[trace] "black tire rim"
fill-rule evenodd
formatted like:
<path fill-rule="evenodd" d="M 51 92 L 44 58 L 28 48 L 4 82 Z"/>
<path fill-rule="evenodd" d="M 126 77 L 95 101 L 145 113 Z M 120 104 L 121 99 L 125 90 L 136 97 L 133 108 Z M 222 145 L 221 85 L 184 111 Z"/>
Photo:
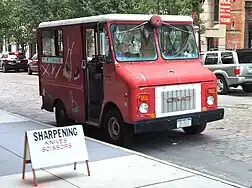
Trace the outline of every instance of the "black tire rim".
<path fill-rule="evenodd" d="M 111 117 L 108 122 L 108 132 L 110 137 L 114 140 L 118 140 L 120 138 L 120 134 L 121 130 L 120 124 L 117 118 L 113 117 Z"/>

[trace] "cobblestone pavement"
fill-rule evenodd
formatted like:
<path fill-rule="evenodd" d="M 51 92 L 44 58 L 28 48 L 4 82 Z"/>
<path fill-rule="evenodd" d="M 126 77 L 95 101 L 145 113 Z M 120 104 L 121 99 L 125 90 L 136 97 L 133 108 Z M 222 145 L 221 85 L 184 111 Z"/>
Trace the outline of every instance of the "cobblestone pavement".
<path fill-rule="evenodd" d="M 139 135 L 134 138 L 134 145 L 130 148 L 154 157 L 197 170 L 247 186 L 252 186 L 252 180 L 252 117 L 252 94 L 246 94 L 240 90 L 236 89 L 226 96 L 219 96 L 219 105 L 225 108 L 225 119 L 217 122 L 210 123 L 205 131 L 202 135 L 194 136 L 186 136 L 182 131 L 173 131 L 158 133 L 151 133 Z M 46 123 L 55 124 L 54 114 L 40 109 L 41 105 L 41 100 L 38 91 L 38 75 L 27 75 L 27 73 L 0 73 L 0 108 L 33 119 Z"/>

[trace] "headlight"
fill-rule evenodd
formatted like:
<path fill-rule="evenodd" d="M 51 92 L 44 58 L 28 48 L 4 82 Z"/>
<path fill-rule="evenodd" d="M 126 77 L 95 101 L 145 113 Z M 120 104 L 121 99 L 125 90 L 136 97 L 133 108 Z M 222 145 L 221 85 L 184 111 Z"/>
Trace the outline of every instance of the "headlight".
<path fill-rule="evenodd" d="M 139 106 L 139 111 L 142 113 L 147 113 L 149 110 L 149 105 L 145 103 L 141 103 Z"/>
<path fill-rule="evenodd" d="M 208 96 L 207 99 L 207 104 L 209 105 L 213 105 L 215 101 L 215 98 L 212 96 Z"/>

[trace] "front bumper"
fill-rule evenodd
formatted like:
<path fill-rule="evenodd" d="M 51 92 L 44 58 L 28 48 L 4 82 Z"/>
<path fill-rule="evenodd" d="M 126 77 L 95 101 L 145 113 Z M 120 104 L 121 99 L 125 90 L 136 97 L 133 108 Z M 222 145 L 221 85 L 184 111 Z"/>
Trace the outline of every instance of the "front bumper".
<path fill-rule="evenodd" d="M 139 133 L 148 132 L 159 131 L 163 131 L 171 129 L 177 129 L 177 119 L 188 118 L 188 117 L 192 118 L 192 126 L 196 126 L 205 123 L 219 120 L 223 119 L 224 115 L 224 108 L 220 108 L 216 110 L 211 110 L 207 111 L 194 113 L 188 114 L 179 115 L 166 117 L 153 119 L 143 120 L 136 121 L 134 124 L 134 132 L 135 134 Z"/>

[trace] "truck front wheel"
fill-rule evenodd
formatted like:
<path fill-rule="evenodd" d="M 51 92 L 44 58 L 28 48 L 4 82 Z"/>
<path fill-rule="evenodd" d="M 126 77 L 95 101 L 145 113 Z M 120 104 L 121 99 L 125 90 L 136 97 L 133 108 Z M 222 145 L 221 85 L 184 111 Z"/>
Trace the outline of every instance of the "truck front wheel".
<path fill-rule="evenodd" d="M 126 125 L 124 122 L 122 117 L 120 113 L 117 109 L 113 108 L 109 110 L 108 110 L 106 114 L 105 115 L 103 123 L 104 123 L 104 128 L 105 136 L 107 141 L 113 144 L 120 145 L 127 145 L 131 143 L 132 141 L 133 131 L 131 131 L 131 129 L 130 125 Z"/>
<path fill-rule="evenodd" d="M 199 125 L 195 126 L 187 127 L 185 127 L 183 129 L 184 132 L 189 135 L 193 135 L 202 133 L 205 129 L 206 127 L 206 123 Z"/>

